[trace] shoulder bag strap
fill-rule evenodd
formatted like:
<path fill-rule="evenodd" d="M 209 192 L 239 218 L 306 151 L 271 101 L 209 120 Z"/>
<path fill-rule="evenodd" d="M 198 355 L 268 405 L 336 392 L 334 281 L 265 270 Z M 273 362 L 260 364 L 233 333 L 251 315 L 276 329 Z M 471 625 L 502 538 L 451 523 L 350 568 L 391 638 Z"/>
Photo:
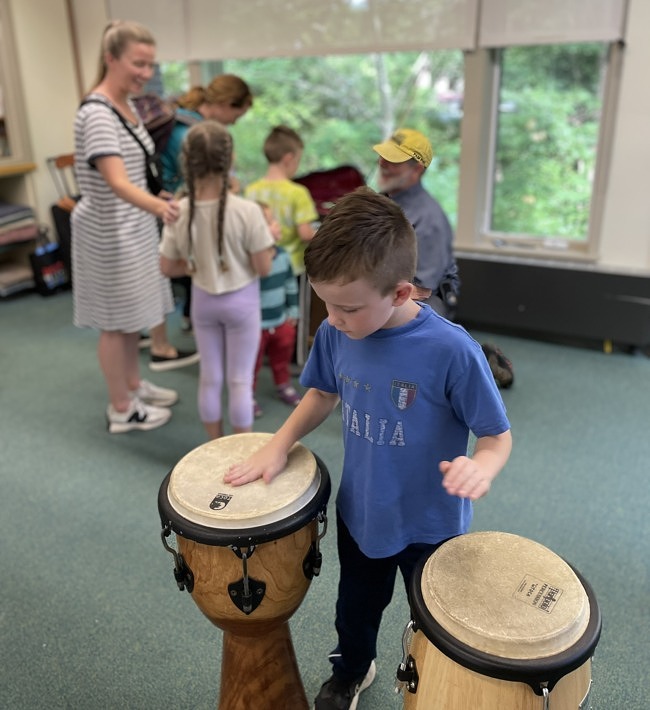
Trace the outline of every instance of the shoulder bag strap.
<path fill-rule="evenodd" d="M 126 119 L 122 115 L 113 105 L 100 99 L 94 99 L 90 98 L 88 99 L 84 99 L 79 106 L 83 106 L 90 103 L 100 104 L 110 109 L 118 118 L 126 129 L 132 136 L 143 151 L 146 156 L 153 157 L 155 154 L 150 153 L 142 142 L 130 126 Z"/>

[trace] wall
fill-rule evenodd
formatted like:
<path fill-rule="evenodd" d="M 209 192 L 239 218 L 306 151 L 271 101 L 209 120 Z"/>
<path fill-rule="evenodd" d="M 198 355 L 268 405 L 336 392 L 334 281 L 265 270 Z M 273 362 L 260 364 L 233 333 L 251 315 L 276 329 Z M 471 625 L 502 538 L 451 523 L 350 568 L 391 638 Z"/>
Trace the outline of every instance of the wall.
<path fill-rule="evenodd" d="M 622 80 L 620 88 L 613 148 L 603 216 L 603 227 L 599 263 L 610 268 L 639 269 L 650 270 L 650 83 L 648 79 L 648 68 L 650 64 L 650 47 L 647 30 L 650 25 L 650 3 L 645 0 L 630 0 L 629 4 Z"/>
<path fill-rule="evenodd" d="M 73 44 L 66 0 L 8 0 L 12 17 L 17 56 L 17 67 L 20 74 L 26 110 L 27 127 L 32 149 L 32 159 L 38 168 L 26 178 L 30 183 L 30 193 L 35 196 L 35 208 L 38 219 L 52 228 L 50 207 L 59 197 L 46 165 L 46 159 L 57 154 L 73 152 L 73 124 L 75 112 L 80 99 L 74 60 Z M 84 87 L 88 87 L 93 80 L 97 64 L 100 37 L 107 20 L 103 0 L 74 0 L 75 20 L 80 43 Z"/>
<path fill-rule="evenodd" d="M 45 163 L 46 157 L 73 151 L 72 125 L 77 99 L 73 58 L 70 50 L 71 40 L 66 13 L 65 0 L 10 0 L 9 4 L 13 21 L 17 58 L 17 65 L 21 78 L 26 111 L 27 127 L 32 150 L 32 159 L 38 169 L 28 177 L 36 200 L 35 209 L 39 220 L 50 224 L 49 207 L 59 197 Z"/>

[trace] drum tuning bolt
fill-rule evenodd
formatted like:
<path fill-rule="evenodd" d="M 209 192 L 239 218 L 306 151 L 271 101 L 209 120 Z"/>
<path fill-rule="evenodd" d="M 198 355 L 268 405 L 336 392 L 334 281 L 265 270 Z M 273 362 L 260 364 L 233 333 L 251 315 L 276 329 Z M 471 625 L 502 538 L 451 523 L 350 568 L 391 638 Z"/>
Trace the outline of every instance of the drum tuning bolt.
<path fill-rule="evenodd" d="M 232 583 L 228 585 L 229 594 L 232 601 L 244 614 L 248 615 L 254 611 L 259 605 L 264 597 L 266 588 L 266 583 L 249 577 L 247 563 L 248 559 L 253 553 L 255 549 L 254 545 L 249 546 L 245 552 L 240 548 L 233 545 L 229 547 L 241 561 L 242 560 L 243 577 L 237 582 Z"/>
<path fill-rule="evenodd" d="M 320 540 L 325 536 L 327 529 L 327 517 L 325 511 L 321 511 L 317 517 L 318 523 L 323 525 L 322 533 L 318 534 L 315 541 L 311 544 L 307 554 L 303 561 L 303 572 L 306 578 L 310 580 L 319 575 L 322 567 L 322 554 L 320 551 Z"/>
<path fill-rule="evenodd" d="M 410 645 L 414 629 L 414 623 L 411 619 L 405 628 L 402 639 L 403 653 L 402 660 L 397 670 L 396 677 L 397 682 L 395 687 L 395 691 L 398 695 L 405 688 L 411 693 L 416 693 L 419 681 L 419 676 L 417 670 L 415 659 L 410 654 Z"/>
<path fill-rule="evenodd" d="M 187 590 L 190 594 L 193 590 L 194 586 L 194 575 L 181 554 L 168 544 L 167 538 L 171 533 L 171 526 L 168 522 L 163 528 L 161 532 L 162 543 L 165 549 L 173 555 L 174 559 L 174 575 L 179 591 Z"/>

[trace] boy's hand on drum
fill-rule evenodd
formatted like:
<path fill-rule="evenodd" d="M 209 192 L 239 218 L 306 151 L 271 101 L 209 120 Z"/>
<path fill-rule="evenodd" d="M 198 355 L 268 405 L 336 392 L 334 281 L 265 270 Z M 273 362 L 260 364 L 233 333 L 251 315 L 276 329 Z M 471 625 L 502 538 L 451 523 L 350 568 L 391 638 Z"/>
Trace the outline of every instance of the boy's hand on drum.
<path fill-rule="evenodd" d="M 266 483 L 270 483 L 286 466 L 287 462 L 287 457 L 286 453 L 275 453 L 271 447 L 267 446 L 261 449 L 252 455 L 247 459 L 230 467 L 224 478 L 224 483 L 229 483 L 234 486 L 238 486 L 246 484 L 262 478 Z"/>
<path fill-rule="evenodd" d="M 485 495 L 490 489 L 492 478 L 484 472 L 474 460 L 466 456 L 460 456 L 451 461 L 441 461 L 438 468 L 443 475 L 443 486 L 447 493 L 463 498 L 475 500 Z"/>

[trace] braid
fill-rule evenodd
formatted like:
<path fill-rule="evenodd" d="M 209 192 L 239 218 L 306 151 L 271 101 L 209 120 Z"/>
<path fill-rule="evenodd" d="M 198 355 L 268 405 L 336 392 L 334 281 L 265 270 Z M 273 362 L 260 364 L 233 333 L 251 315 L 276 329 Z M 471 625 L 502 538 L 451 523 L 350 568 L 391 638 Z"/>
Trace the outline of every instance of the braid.
<path fill-rule="evenodd" d="M 187 231 L 188 245 L 188 271 L 193 274 L 196 270 L 196 268 L 192 254 L 192 227 L 195 214 L 195 184 L 192 165 L 188 163 L 187 168 L 186 182 L 188 190 L 189 206 L 188 233 Z"/>
<path fill-rule="evenodd" d="M 228 266 L 223 257 L 223 234 L 225 211 L 229 185 L 228 176 L 228 166 L 230 166 L 232 153 L 232 138 L 228 133 L 224 154 L 224 169 L 221 192 L 217 217 L 218 250 L 220 266 L 224 271 L 228 271 Z"/>
<path fill-rule="evenodd" d="M 204 120 L 189 129 L 183 142 L 181 157 L 182 170 L 189 193 L 189 217 L 188 230 L 189 248 L 191 254 L 191 228 L 195 213 L 196 183 L 204 180 L 221 179 L 221 185 L 215 227 L 219 268 L 223 271 L 229 271 L 224 256 L 224 234 L 225 214 L 228 192 L 228 175 L 232 158 L 233 145 L 232 138 L 224 126 L 214 120 Z"/>

